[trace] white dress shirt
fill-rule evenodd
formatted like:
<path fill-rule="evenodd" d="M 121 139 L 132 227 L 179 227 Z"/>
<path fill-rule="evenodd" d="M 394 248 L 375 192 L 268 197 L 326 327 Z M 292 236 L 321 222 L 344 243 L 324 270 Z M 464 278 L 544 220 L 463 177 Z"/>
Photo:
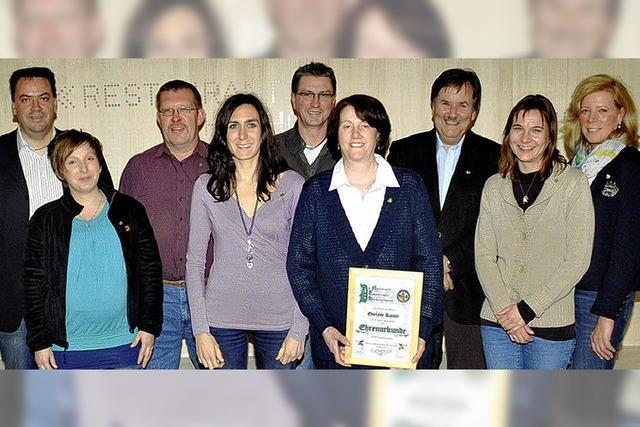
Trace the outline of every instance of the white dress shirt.
<path fill-rule="evenodd" d="M 450 183 L 460 156 L 465 136 L 465 134 L 456 145 L 450 147 L 445 145 L 441 140 L 437 132 L 436 131 L 437 149 L 437 160 L 439 195 L 440 208 L 443 208 Z"/>
<path fill-rule="evenodd" d="M 62 196 L 63 192 L 63 188 L 62 184 L 53 171 L 50 160 L 45 149 L 43 154 L 39 154 L 30 146 L 25 141 L 19 128 L 17 134 L 17 143 L 18 153 L 27 186 L 29 199 L 29 218 L 41 206 Z"/>
<path fill-rule="evenodd" d="M 374 183 L 364 197 L 358 188 L 350 184 L 344 169 L 344 160 L 340 159 L 334 167 L 329 191 L 337 190 L 342 205 L 350 224 L 352 230 L 360 247 L 364 252 L 372 235 L 379 218 L 387 187 L 400 187 L 390 164 L 381 156 L 375 153 L 375 160 L 378 166 Z"/>

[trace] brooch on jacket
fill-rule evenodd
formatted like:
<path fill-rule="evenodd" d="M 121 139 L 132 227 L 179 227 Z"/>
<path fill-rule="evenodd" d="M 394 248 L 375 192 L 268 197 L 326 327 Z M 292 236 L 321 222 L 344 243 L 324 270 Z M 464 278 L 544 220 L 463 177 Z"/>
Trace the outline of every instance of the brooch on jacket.
<path fill-rule="evenodd" d="M 611 175 L 607 174 L 606 177 L 607 180 L 604 186 L 602 191 L 602 195 L 606 197 L 613 197 L 618 193 L 619 189 L 614 181 L 611 180 Z"/>
<path fill-rule="evenodd" d="M 119 224 L 123 229 L 127 233 L 131 231 L 131 227 L 127 224 L 126 226 L 123 222 L 124 221 L 119 221 Z"/>

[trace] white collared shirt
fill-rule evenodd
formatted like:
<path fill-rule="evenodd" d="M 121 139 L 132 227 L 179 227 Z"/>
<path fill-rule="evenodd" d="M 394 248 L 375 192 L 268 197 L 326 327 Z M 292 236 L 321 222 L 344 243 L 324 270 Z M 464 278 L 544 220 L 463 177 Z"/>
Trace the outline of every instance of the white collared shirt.
<path fill-rule="evenodd" d="M 17 145 L 19 158 L 27 186 L 29 201 L 29 218 L 41 206 L 62 196 L 63 192 L 63 188 L 62 184 L 53 171 L 50 160 L 45 149 L 43 154 L 39 154 L 30 146 L 25 141 L 19 128 L 17 134 Z"/>
<path fill-rule="evenodd" d="M 315 147 L 311 148 L 305 147 L 303 151 L 309 165 L 312 165 L 315 161 L 319 155 L 321 151 L 325 145 L 327 141 L 326 137 L 322 142 Z"/>
<path fill-rule="evenodd" d="M 375 181 L 364 198 L 359 189 L 349 183 L 344 168 L 344 160 L 340 159 L 334 167 L 329 191 L 337 190 L 342 205 L 350 224 L 352 230 L 360 247 L 364 252 L 372 235 L 379 218 L 387 187 L 400 187 L 390 164 L 381 156 L 375 153 L 374 158 L 378 165 Z"/>
<path fill-rule="evenodd" d="M 449 147 L 444 145 L 440 138 L 438 132 L 436 132 L 437 148 L 437 165 L 440 208 L 443 208 L 452 177 L 460 157 L 463 143 L 466 135 L 464 135 L 456 145 Z"/>

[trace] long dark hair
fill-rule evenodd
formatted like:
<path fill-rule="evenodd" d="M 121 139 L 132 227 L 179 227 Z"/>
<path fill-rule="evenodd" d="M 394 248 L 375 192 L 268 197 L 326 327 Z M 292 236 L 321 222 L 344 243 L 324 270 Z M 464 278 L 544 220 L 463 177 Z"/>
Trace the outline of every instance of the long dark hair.
<path fill-rule="evenodd" d="M 507 122 L 503 131 L 503 140 L 501 148 L 501 156 L 499 162 L 499 173 L 503 177 L 515 178 L 518 167 L 517 159 L 509 143 L 509 136 L 513 123 L 520 113 L 524 114 L 530 111 L 538 111 L 542 117 L 543 123 L 547 126 L 550 140 L 543 152 L 540 173 L 545 179 L 549 177 L 555 166 L 559 165 L 561 171 L 567 164 L 566 159 L 562 156 L 557 148 L 558 128 L 557 116 L 554 107 L 549 99 L 542 95 L 537 94 L 535 95 L 528 95 L 521 99 L 512 109 L 508 117 Z"/>
<path fill-rule="evenodd" d="M 237 94 L 226 99 L 216 115 L 214 135 L 208 150 L 208 159 L 210 179 L 207 186 L 208 191 L 216 201 L 221 202 L 228 200 L 236 189 L 236 167 L 231 153 L 227 145 L 227 129 L 233 113 L 238 107 L 245 104 L 253 106 L 257 111 L 260 119 L 261 131 L 261 136 L 258 167 L 257 197 L 264 202 L 270 199 L 271 190 L 275 185 L 278 176 L 286 167 L 278 151 L 268 113 L 260 100 L 254 94 Z"/>

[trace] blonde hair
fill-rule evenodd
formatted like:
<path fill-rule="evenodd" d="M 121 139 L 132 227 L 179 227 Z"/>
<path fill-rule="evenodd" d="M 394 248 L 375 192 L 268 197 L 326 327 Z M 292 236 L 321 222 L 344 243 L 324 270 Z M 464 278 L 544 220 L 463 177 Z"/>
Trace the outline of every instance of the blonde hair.
<path fill-rule="evenodd" d="M 634 101 L 625 85 L 619 80 L 607 74 L 595 74 L 584 79 L 577 85 L 572 94 L 569 106 L 565 113 L 562 130 L 565 151 L 569 160 L 574 157 L 580 145 L 587 143 L 580 126 L 579 119 L 581 111 L 581 103 L 585 97 L 595 92 L 606 91 L 612 94 L 615 105 L 619 108 L 624 108 L 625 112 L 620 128 L 614 130 L 609 136 L 620 140 L 626 145 L 638 147 L 638 116 Z"/>

